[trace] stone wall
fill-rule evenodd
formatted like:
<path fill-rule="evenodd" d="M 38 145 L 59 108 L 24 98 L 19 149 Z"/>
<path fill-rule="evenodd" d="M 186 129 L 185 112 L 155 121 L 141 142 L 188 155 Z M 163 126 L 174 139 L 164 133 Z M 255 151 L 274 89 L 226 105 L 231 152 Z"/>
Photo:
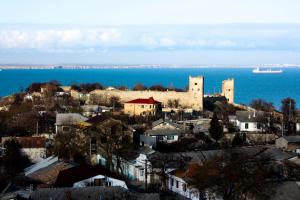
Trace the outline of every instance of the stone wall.
<path fill-rule="evenodd" d="M 148 98 L 152 97 L 156 100 L 162 102 L 163 106 L 167 106 L 169 100 L 179 100 L 179 105 L 184 108 L 191 108 L 197 111 L 203 111 L 203 89 L 204 81 L 202 75 L 197 77 L 189 77 L 189 89 L 187 92 L 165 91 L 136 91 L 106 90 L 95 90 L 89 93 L 92 95 L 101 95 L 106 98 L 110 98 L 111 96 L 115 96 L 119 97 L 122 103 L 139 98 Z"/>
<path fill-rule="evenodd" d="M 113 90 L 109 91 L 103 90 L 95 90 L 90 93 L 90 95 L 101 95 L 110 98 L 111 96 L 115 96 L 119 97 L 121 102 L 125 102 L 139 98 L 148 98 L 152 97 L 156 100 L 162 102 L 163 105 L 167 105 L 168 101 L 169 100 L 173 100 L 178 99 L 179 101 L 179 105 L 183 107 L 187 107 L 187 108 L 191 107 L 197 110 L 202 110 L 203 108 L 202 103 L 200 98 L 198 98 L 194 99 L 194 97 L 192 93 L 188 92 L 183 92 L 167 91 L 163 92 L 157 91 L 127 91 Z M 196 106 L 198 103 L 199 107 Z"/>
<path fill-rule="evenodd" d="M 274 143 L 277 138 L 278 137 L 274 134 L 260 133 L 246 133 L 246 137 L 248 142 L 252 143 L 261 144 L 270 143 Z M 231 141 L 231 143 L 233 139 L 235 135 L 236 134 L 229 133 L 227 134 L 225 134 L 225 138 Z"/>
<path fill-rule="evenodd" d="M 162 102 L 163 107 L 167 107 L 169 100 L 179 100 L 179 106 L 183 108 L 189 108 L 198 111 L 203 111 L 204 84 L 204 76 L 198 76 L 194 77 L 190 76 L 188 82 L 189 80 L 189 87 L 188 91 L 184 92 L 168 91 L 152 91 L 148 90 L 142 91 L 131 91 L 133 90 L 123 91 L 114 89 L 104 90 L 95 90 L 86 95 L 87 100 L 93 96 L 100 96 L 106 99 L 108 99 L 113 96 L 119 97 L 121 102 L 122 103 L 139 98 L 148 98 L 152 97 L 156 100 Z M 222 82 L 222 95 L 227 98 L 229 103 L 234 104 L 234 79 L 227 79 Z M 71 96 L 75 98 L 80 98 L 80 93 L 76 91 L 71 90 Z"/>

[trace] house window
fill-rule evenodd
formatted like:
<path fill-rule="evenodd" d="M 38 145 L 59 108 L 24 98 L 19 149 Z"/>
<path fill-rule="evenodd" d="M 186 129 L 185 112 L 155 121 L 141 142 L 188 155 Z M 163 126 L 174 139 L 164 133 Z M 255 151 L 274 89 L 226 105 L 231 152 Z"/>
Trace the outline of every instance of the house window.
<path fill-rule="evenodd" d="M 172 178 L 170 179 L 171 183 L 171 187 L 175 186 L 174 185 L 174 179 Z"/>
<path fill-rule="evenodd" d="M 150 104 L 149 106 L 150 110 L 152 107 Z"/>
<path fill-rule="evenodd" d="M 170 135 L 171 136 L 167 136 L 167 140 L 174 140 L 174 136 Z"/>
<path fill-rule="evenodd" d="M 101 142 L 102 144 L 107 142 L 107 138 L 103 136 L 102 138 L 101 136 Z"/>
<path fill-rule="evenodd" d="M 141 169 L 140 172 L 140 176 L 143 177 L 144 175 L 144 169 Z"/>
<path fill-rule="evenodd" d="M 176 188 L 179 188 L 179 181 L 176 180 Z"/>
<path fill-rule="evenodd" d="M 102 186 L 102 180 L 100 179 L 94 179 L 94 186 Z"/>
<path fill-rule="evenodd" d="M 70 131 L 70 127 L 66 126 L 65 126 L 63 127 L 62 128 L 63 132 L 69 132 Z"/>
<path fill-rule="evenodd" d="M 245 129 L 248 129 L 249 127 L 248 123 L 245 123 Z"/>
<path fill-rule="evenodd" d="M 163 136 L 157 136 L 157 141 L 163 141 Z"/>
<path fill-rule="evenodd" d="M 261 129 L 261 124 L 259 122 L 257 125 L 257 129 Z"/>
<path fill-rule="evenodd" d="M 91 137 L 90 143 L 91 147 L 90 145 L 91 149 L 91 153 L 95 154 L 96 152 L 97 154 L 97 141 L 95 137 Z"/>
<path fill-rule="evenodd" d="M 144 105 L 141 105 L 141 108 L 144 108 Z"/>
<path fill-rule="evenodd" d="M 186 192 L 187 190 L 187 186 L 188 185 L 184 184 L 181 186 L 183 187 L 183 191 Z"/>

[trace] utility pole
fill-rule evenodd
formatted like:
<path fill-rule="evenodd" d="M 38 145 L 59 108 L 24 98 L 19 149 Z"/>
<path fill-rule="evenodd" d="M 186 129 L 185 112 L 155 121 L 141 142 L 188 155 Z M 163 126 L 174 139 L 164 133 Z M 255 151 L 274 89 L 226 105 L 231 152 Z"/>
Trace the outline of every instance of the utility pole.
<path fill-rule="evenodd" d="M 113 98 L 113 113 L 115 110 L 115 100 Z"/>
<path fill-rule="evenodd" d="M 147 169 L 147 165 L 148 161 L 149 160 L 145 159 L 145 191 L 147 191 L 148 184 L 147 181 L 147 176 L 148 174 Z"/>
<path fill-rule="evenodd" d="M 91 145 L 92 141 L 91 142 L 92 138 L 90 136 L 89 141 L 89 151 L 90 157 L 91 159 L 92 151 L 92 143 Z"/>
<path fill-rule="evenodd" d="M 281 127 L 282 131 L 282 136 L 281 134 L 282 138 L 284 134 L 284 121 L 283 123 L 284 118 L 283 120 L 284 117 L 282 115 L 282 129 Z"/>
<path fill-rule="evenodd" d="M 39 133 L 39 124 L 37 120 L 36 129 L 36 135 L 40 134 Z"/>

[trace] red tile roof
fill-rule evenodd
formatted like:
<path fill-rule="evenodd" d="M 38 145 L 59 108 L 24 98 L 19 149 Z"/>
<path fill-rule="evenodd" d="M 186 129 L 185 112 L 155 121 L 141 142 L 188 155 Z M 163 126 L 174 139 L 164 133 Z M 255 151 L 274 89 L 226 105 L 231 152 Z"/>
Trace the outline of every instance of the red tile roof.
<path fill-rule="evenodd" d="M 124 103 L 128 103 L 141 104 L 158 104 L 162 103 L 153 99 L 155 98 L 151 97 L 147 99 L 141 99 L 141 98 L 133 100 L 126 102 Z"/>
<path fill-rule="evenodd" d="M 46 138 L 42 137 L 18 137 L 20 138 L 16 138 L 18 142 L 19 142 L 23 149 L 24 148 L 45 148 L 46 144 Z"/>
<path fill-rule="evenodd" d="M 171 174 L 177 176 L 175 177 L 184 178 L 191 178 L 196 175 L 197 172 L 199 171 L 200 167 L 198 163 L 189 163 L 187 169 L 178 169 L 172 172 L 171 173 Z"/>

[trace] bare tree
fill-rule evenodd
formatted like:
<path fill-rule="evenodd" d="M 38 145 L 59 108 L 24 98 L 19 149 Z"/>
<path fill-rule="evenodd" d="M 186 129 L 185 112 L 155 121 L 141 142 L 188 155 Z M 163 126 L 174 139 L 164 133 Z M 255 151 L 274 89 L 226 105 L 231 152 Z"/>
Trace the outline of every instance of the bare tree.
<path fill-rule="evenodd" d="M 250 106 L 255 109 L 258 110 L 267 112 L 271 112 L 275 110 L 273 103 L 265 101 L 266 100 L 260 99 L 255 99 L 251 101 Z"/>
<path fill-rule="evenodd" d="M 277 181 L 277 176 L 271 167 L 273 164 L 270 157 L 266 156 L 249 154 L 249 152 L 233 150 L 223 151 L 222 154 L 205 161 L 191 181 L 190 184 L 197 188 L 201 192 L 209 193 L 222 198 L 225 200 L 231 200 L 262 199 L 270 199 L 271 195 L 275 188 Z"/>
<path fill-rule="evenodd" d="M 58 134 L 55 137 L 53 150 L 54 154 L 62 158 L 73 160 L 75 156 L 79 154 L 83 156 L 86 156 L 88 152 L 87 151 L 87 144 L 88 146 L 87 140 L 85 136 L 81 130 L 73 128 L 70 132 Z"/>
<path fill-rule="evenodd" d="M 112 170 L 116 169 L 117 173 L 119 173 L 123 174 L 123 169 L 121 164 L 121 160 L 122 148 L 128 144 L 129 142 L 129 134 L 130 134 L 126 129 L 121 121 L 113 119 L 108 119 L 96 125 L 94 134 L 98 139 L 98 141 L 100 141 L 99 149 L 102 154 L 105 155 L 106 161 L 106 168 L 110 170 Z M 113 166 L 113 156 L 116 156 L 116 166 Z"/>
<path fill-rule="evenodd" d="M 134 91 L 140 91 L 147 90 L 147 87 L 140 83 L 136 84 L 133 88 Z"/>

